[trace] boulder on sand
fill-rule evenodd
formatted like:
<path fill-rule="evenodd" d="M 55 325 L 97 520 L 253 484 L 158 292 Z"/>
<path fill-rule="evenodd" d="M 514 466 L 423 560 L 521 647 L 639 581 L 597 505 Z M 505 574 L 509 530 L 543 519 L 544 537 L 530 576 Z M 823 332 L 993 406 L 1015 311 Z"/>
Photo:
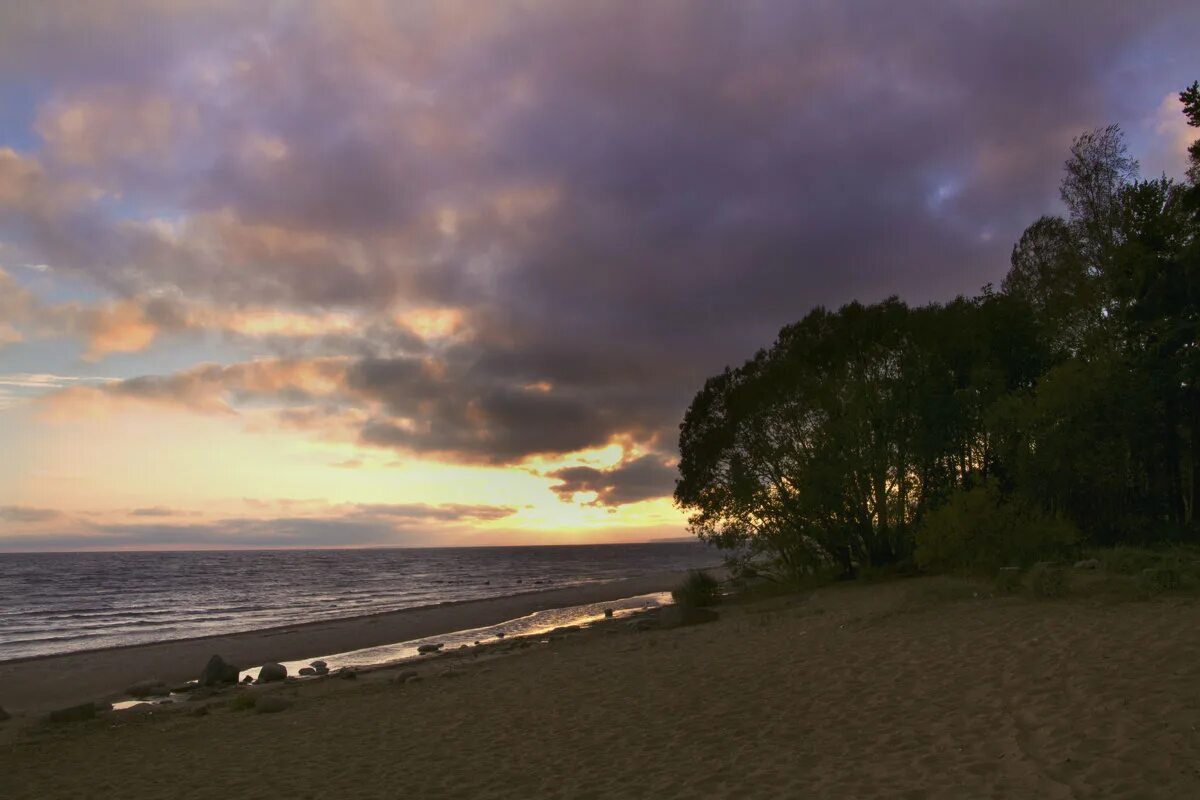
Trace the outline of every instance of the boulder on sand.
<path fill-rule="evenodd" d="M 211 686 L 237 683 L 239 671 L 237 667 L 226 662 L 218 655 L 213 655 L 204 668 L 198 680 L 199 686 Z"/>
<path fill-rule="evenodd" d="M 281 664 L 272 662 L 262 665 L 256 683 L 267 683 L 284 681 L 287 677 L 287 669 Z"/>
<path fill-rule="evenodd" d="M 316 670 L 312 667 L 303 667 L 298 670 L 300 676 L 304 676 L 304 677 L 317 675 Z"/>
<path fill-rule="evenodd" d="M 427 644 L 419 645 L 417 649 L 419 654 L 425 654 L 437 652 L 443 647 L 443 643 L 436 643 L 434 644 Z"/>

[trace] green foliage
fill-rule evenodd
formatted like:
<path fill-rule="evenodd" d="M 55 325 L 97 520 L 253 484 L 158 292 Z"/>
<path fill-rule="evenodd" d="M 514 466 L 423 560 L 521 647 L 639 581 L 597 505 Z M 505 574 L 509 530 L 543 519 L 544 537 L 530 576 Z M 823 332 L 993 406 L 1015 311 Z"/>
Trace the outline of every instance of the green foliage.
<path fill-rule="evenodd" d="M 1178 570 L 1171 567 L 1145 568 L 1139 576 L 1139 585 L 1147 595 L 1153 595 L 1179 588 L 1182 582 L 1182 577 Z"/>
<path fill-rule="evenodd" d="M 1016 567 L 1001 567 L 997 572 L 997 576 L 995 580 L 994 587 L 995 591 L 1000 594 L 1012 594 L 1017 592 L 1021 589 L 1022 583 L 1022 577 L 1020 569 Z"/>
<path fill-rule="evenodd" d="M 1183 111 L 1189 125 L 1193 127 L 1200 127 L 1200 82 L 1194 82 L 1179 94 L 1179 98 L 1184 107 Z M 1194 185 L 1200 186 L 1200 138 L 1189 145 L 1190 167 L 1188 173 L 1189 178 Z"/>
<path fill-rule="evenodd" d="M 1038 563 L 1030 570 L 1029 577 L 1030 589 L 1035 597 L 1046 599 L 1054 599 L 1066 596 L 1070 587 L 1069 573 L 1061 564 L 1049 563 Z"/>
<path fill-rule="evenodd" d="M 1060 516 L 1046 513 L 1017 496 L 1005 496 L 994 481 L 988 481 L 973 489 L 955 492 L 945 503 L 928 514 L 917 533 L 916 559 L 923 568 L 943 570 L 992 571 L 1003 566 L 1026 566 L 1037 560 L 1060 556 L 1069 552 L 1079 539 L 1078 532 L 1071 523 Z"/>
<path fill-rule="evenodd" d="M 720 599 L 720 585 L 718 581 L 706 572 L 702 570 L 692 570 L 684 581 L 671 592 L 674 602 L 678 605 L 686 607 L 705 607 L 717 604 Z"/>

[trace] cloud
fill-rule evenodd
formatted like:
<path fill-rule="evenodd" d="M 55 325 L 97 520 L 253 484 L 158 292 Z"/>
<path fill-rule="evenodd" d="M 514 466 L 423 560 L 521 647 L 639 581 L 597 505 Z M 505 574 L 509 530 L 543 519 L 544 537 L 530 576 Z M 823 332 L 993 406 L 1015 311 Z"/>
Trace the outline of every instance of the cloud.
<path fill-rule="evenodd" d="M 154 506 L 152 507 L 143 507 L 133 509 L 129 512 L 131 516 L 140 517 L 170 517 L 186 515 L 190 512 L 187 512 L 160 506 Z"/>
<path fill-rule="evenodd" d="M 421 538 L 422 532 L 407 531 L 384 521 L 299 517 L 270 519 L 228 519 L 212 523 L 182 524 L 108 524 L 92 525 L 82 532 L 0 538 L 0 550 L 39 549 L 99 549 L 151 547 L 158 548 L 277 548 L 330 546 L 400 545 Z"/>
<path fill-rule="evenodd" d="M 19 523 L 37 523 L 59 519 L 62 515 L 60 511 L 53 509 L 9 505 L 11 506 L 0 506 L 0 521 Z"/>
<path fill-rule="evenodd" d="M 666 464 L 661 456 L 651 454 L 622 462 L 609 469 L 600 469 L 588 466 L 569 467 L 550 472 L 546 475 L 559 481 L 550 488 L 565 502 L 570 502 L 578 493 L 595 493 L 595 498 L 587 505 L 614 507 L 669 496 L 673 490 L 676 473 L 675 467 Z"/>
<path fill-rule="evenodd" d="M 109 524 L 75 520 L 69 532 L 53 530 L 0 537 L 0 551 L 74 549 L 167 548 L 280 548 L 330 546 L 406 546 L 434 544 L 447 533 L 468 537 L 470 523 L 500 520 L 516 512 L 514 508 L 499 506 L 446 504 L 352 504 L 331 508 L 324 504 L 307 502 L 282 504 L 287 505 L 312 505 L 319 510 L 315 515 L 260 518 L 237 517 L 200 523 L 144 522 Z M 45 509 L 0 507 L 0 519 L 18 522 L 45 522 L 60 518 L 60 513 Z M 151 518 L 171 518 L 187 513 L 168 508 L 152 507 L 132 510 L 132 516 Z"/>
<path fill-rule="evenodd" d="M 128 403 L 146 403 L 180 407 L 204 413 L 235 413 L 235 403 L 266 397 L 281 402 L 303 402 L 338 393 L 340 379 L 345 370 L 345 360 L 337 357 L 305 360 L 264 359 L 227 365 L 201 364 L 181 372 L 165 375 L 150 375 L 121 380 L 113 380 L 92 386 L 72 386 L 47 395 L 43 400 L 53 415 L 67 416 L 93 413 Z"/>
<path fill-rule="evenodd" d="M 31 145 L 0 148 L 0 242 L 27 263 L 43 263 L 104 293 L 105 302 L 56 305 L 41 323 L 84 339 L 89 359 L 216 331 L 249 354 L 243 363 L 207 364 L 62 392 L 52 401 L 64 414 L 113 403 L 154 402 L 215 414 L 268 405 L 282 424 L 320 436 L 460 461 L 504 464 L 622 441 L 666 453 L 688 401 L 707 376 L 746 357 L 814 305 L 900 294 L 912 302 L 947 298 L 1002 277 L 1010 246 L 1027 222 L 1057 207 L 1056 186 L 1071 135 L 1114 119 L 1128 87 L 1164 80 L 1148 57 L 1167 31 L 1200 32 L 1200 10 L 1180 0 L 1141 7 L 1106 1 L 1088 8 L 1086 31 L 1078 9 L 1063 4 L 888 2 L 813 7 L 769 0 L 735 8 L 709 4 L 301 3 L 265 10 L 253 3 L 113 4 L 75 17 L 33 5 L 0 11 L 0 66 L 14 82 L 38 87 Z M 609 475 L 577 473 L 559 478 L 563 491 L 586 484 L 611 506 L 665 484 L 664 468 L 647 462 Z M 30 331 L 0 307 L 0 338 Z M 1200 69 L 1193 47 L 1175 52 L 1177 62 Z"/>
<path fill-rule="evenodd" d="M 181 106 L 169 96 L 155 92 L 137 90 L 129 86 L 108 86 L 89 89 L 86 95 L 76 98 L 58 98 L 40 109 L 35 125 L 50 157 L 72 166 L 107 170 L 135 163 L 138 169 L 161 167 L 188 133 L 194 130 L 198 122 L 195 109 Z"/>
<path fill-rule="evenodd" d="M 490 521 L 504 518 L 516 513 L 517 509 L 506 506 L 447 504 L 433 506 L 425 504 L 356 504 L 352 507 L 356 513 L 365 517 L 396 518 L 418 521 Z"/>

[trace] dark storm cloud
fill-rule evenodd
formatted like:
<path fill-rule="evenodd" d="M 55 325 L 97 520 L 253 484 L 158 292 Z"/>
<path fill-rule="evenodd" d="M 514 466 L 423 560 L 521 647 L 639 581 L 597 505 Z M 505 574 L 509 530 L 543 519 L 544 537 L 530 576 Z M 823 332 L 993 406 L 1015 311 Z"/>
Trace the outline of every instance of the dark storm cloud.
<path fill-rule="evenodd" d="M 76 159 L 73 175 L 124 181 L 127 195 L 180 212 L 174 226 L 117 218 L 102 202 L 87 206 L 51 168 L 75 152 L 45 147 L 46 175 L 10 158 L 12 175 L 38 176 L 39 200 L 16 239 L 35 259 L 79 272 L 120 293 L 168 288 L 214 303 L 376 310 L 396 304 L 457 307 L 471 324 L 468 340 L 440 350 L 405 340 L 388 349 L 385 325 L 365 336 L 326 336 L 309 349 L 290 339 L 288 354 L 343 355 L 352 360 L 333 404 L 360 410 L 360 442 L 493 464 L 594 446 L 621 437 L 668 449 L 688 400 L 706 376 L 749 355 L 813 306 L 898 294 L 911 302 L 948 298 L 1002 278 L 1009 249 L 1025 224 L 1056 207 L 1056 185 L 1071 136 L 1109 121 L 1131 103 L 1121 93 L 1155 83 L 1143 57 L 1169 31 L 1200 31 L 1200 11 L 1191 3 L 885 2 L 817 5 L 781 2 L 736 3 L 386 4 L 293 6 L 273 17 L 229 17 L 218 47 L 206 22 L 176 61 L 160 47 L 147 48 L 144 70 L 84 47 L 67 60 L 78 65 L 63 104 L 87 99 L 89 63 L 99 83 L 131 84 L 170 99 L 172 124 L 157 127 L 165 155 L 153 181 L 138 172 L 99 172 Z M 182 381 L 129 385 L 132 394 L 201 399 L 218 408 L 216 382 L 243 378 L 211 369 Z M 173 32 L 205 10 L 189 5 L 185 15 L 147 18 Z M 95 123 L 113 141 L 117 125 L 146 116 L 131 114 Z M 619 501 L 622 483 L 580 474 L 585 477 Z M 1176 85 L 1163 84 L 1142 104 L 1149 114 Z M 1195 48 L 1175 54 L 1200 72 Z M 159 108 L 126 91 L 132 109 Z M 57 19 L 51 30 L 65 44 L 70 31 Z"/>
<path fill-rule="evenodd" d="M 648 455 L 627 461 L 607 470 L 584 466 L 566 468 L 550 472 L 547 476 L 559 480 L 551 488 L 563 501 L 569 501 L 576 493 L 591 492 L 597 494 L 591 505 L 614 507 L 669 495 L 673 488 L 676 475 L 675 466 L 666 466 L 660 456 Z"/>

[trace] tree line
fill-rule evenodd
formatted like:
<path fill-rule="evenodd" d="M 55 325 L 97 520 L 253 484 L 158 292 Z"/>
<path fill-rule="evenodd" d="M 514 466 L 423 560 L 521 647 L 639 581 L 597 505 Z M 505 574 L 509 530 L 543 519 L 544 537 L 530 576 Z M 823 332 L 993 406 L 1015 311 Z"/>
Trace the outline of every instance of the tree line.
<path fill-rule="evenodd" d="M 1070 149 L 1060 190 L 1066 215 L 1042 217 L 1029 226 L 1012 250 L 1011 268 L 998 291 L 986 286 L 979 296 L 913 308 L 895 298 L 871 305 L 852 303 L 834 311 L 817 307 L 743 365 L 710 378 L 695 397 L 680 427 L 680 459 L 675 499 L 698 537 L 737 552 L 767 555 L 791 574 L 915 560 L 925 566 L 983 567 L 1051 557 L 1083 542 L 1099 545 L 1197 539 L 1200 528 L 1200 142 L 1192 144 L 1186 179 L 1141 178 L 1117 125 L 1079 135 Z M 1200 128 L 1200 85 L 1195 83 L 1180 94 L 1188 124 Z"/>

